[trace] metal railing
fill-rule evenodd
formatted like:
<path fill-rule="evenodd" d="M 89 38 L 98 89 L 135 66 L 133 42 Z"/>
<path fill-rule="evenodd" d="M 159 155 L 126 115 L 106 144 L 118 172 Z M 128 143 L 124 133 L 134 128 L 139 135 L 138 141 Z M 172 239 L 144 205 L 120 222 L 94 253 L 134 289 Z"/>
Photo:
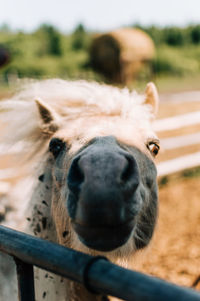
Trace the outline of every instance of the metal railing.
<path fill-rule="evenodd" d="M 196 291 L 172 284 L 157 278 L 151 277 L 141 273 L 122 268 L 110 262 L 105 257 L 94 257 L 32 236 L 0 225 L 0 251 L 14 257 L 16 263 L 17 269 L 19 296 L 20 301 L 35 301 L 34 288 L 34 278 L 33 265 L 82 284 L 89 290 L 94 293 L 114 296 L 124 300 L 137 301 L 163 301 L 170 300 L 193 301 L 200 300 L 200 294 Z"/>

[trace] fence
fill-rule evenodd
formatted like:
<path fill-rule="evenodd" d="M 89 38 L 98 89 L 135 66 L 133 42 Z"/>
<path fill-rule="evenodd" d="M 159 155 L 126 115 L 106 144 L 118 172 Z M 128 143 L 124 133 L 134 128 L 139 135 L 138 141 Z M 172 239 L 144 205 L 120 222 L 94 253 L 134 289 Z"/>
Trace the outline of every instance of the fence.
<path fill-rule="evenodd" d="M 34 274 L 33 265 L 62 276 L 74 281 L 81 283 L 86 286 L 86 288 L 94 293 L 105 295 L 110 295 L 124 300 L 135 301 L 168 301 L 166 300 L 175 301 L 179 300 L 184 301 L 200 301 L 200 294 L 195 291 L 174 285 L 165 281 L 140 273 L 122 268 L 110 262 L 105 257 L 94 257 L 29 235 L 8 228 L 0 225 L 0 251 L 4 252 L 14 257 L 16 263 L 17 269 L 19 296 L 20 301 L 35 301 L 34 286 Z"/>
<path fill-rule="evenodd" d="M 196 111 L 182 115 L 166 118 L 155 121 L 154 126 L 155 131 L 159 134 L 160 132 L 177 130 L 186 127 L 191 126 L 195 126 L 200 125 L 200 111 Z M 168 175 L 187 169 L 195 167 L 200 166 L 200 152 L 196 152 L 191 154 L 180 156 L 176 158 L 162 162 L 157 165 L 158 172 L 158 176 L 160 177 Z M 200 132 L 190 134 L 161 139 L 161 145 L 165 150 L 169 150 L 181 148 L 195 145 L 200 144 Z"/>

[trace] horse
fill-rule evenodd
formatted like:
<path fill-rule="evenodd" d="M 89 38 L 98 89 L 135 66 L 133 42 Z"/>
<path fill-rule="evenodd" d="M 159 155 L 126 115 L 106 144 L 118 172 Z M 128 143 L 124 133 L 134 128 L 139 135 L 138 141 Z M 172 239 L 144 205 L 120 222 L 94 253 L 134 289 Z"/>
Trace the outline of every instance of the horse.
<path fill-rule="evenodd" d="M 153 83 L 148 83 L 144 94 L 140 95 L 126 88 L 122 89 L 93 82 L 79 81 L 67 81 L 59 79 L 49 79 L 26 83 L 21 90 L 9 99 L 0 102 L 0 118 L 3 124 L 3 131 L 0 140 L 9 147 L 21 142 L 22 146 L 16 164 L 23 169 L 23 177 L 31 183 L 29 190 L 29 197 L 23 197 L 24 183 L 19 190 L 21 202 L 15 204 L 20 212 L 20 217 L 24 216 L 23 231 L 70 248 L 92 255 L 103 255 L 113 262 L 128 268 L 134 254 L 148 246 L 152 238 L 156 223 L 158 210 L 157 173 L 154 159 L 159 150 L 159 140 L 153 130 L 152 123 L 157 113 L 159 100 L 157 89 Z M 35 269 L 36 300 L 57 300 L 96 301 L 103 300 L 101 296 L 97 296 L 89 292 L 81 285 L 39 269 Z M 15 300 L 13 294 L 9 296 L 7 291 L 3 300 Z M 12 221 L 8 217 L 6 226 Z"/>
<path fill-rule="evenodd" d="M 9 53 L 8 49 L 4 48 L 6 47 L 0 44 L 0 68 L 4 66 L 10 62 L 11 58 L 10 51 Z"/>

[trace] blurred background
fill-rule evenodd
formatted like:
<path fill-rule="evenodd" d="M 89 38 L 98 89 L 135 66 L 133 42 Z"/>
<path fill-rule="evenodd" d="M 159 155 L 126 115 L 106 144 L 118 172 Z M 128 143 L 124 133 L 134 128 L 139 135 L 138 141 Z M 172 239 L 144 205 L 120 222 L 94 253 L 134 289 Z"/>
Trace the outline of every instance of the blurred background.
<path fill-rule="evenodd" d="M 185 1 L 170 1 L 164 3 L 154 0 L 149 3 L 144 0 L 137 2 L 129 0 L 121 1 L 98 1 L 94 3 L 88 0 L 83 2 L 75 0 L 70 3 L 64 0 L 52 1 L 41 1 L 9 0 L 1 2 L 0 19 L 0 84 L 5 87 L 16 79 L 25 77 L 38 78 L 60 77 L 70 79 L 82 78 L 121 84 L 128 84 L 130 88 L 143 86 L 149 80 L 154 80 L 161 91 L 189 90 L 198 88 L 200 76 L 200 35 L 199 4 L 198 0 L 193 0 L 189 3 Z M 124 27 L 129 28 L 129 34 L 125 33 L 112 32 Z M 142 30 L 142 32 L 130 32 L 133 28 Z M 108 33 L 103 38 L 98 36 Z"/>
<path fill-rule="evenodd" d="M 92 80 L 143 91 L 147 81 L 154 81 L 158 87 L 161 101 L 155 128 L 161 140 L 161 150 L 157 160 L 159 174 L 160 202 L 160 214 L 156 233 L 151 247 L 146 251 L 144 260 L 133 262 L 133 268 L 184 285 L 198 289 L 200 277 L 200 187 L 199 183 L 200 171 L 200 35 L 200 0 L 139 1 L 129 0 L 74 1 L 60 0 L 30 0 L 0 1 L 0 100 L 12 94 L 19 80 L 25 78 L 31 78 L 42 79 L 56 77 L 67 79 L 81 79 Z M 12 169 L 12 154 L 4 154 L 0 145 L 0 220 L 4 220 L 7 212 L 12 211 L 12 204 L 6 204 L 6 194 L 17 181 L 13 180 Z"/>

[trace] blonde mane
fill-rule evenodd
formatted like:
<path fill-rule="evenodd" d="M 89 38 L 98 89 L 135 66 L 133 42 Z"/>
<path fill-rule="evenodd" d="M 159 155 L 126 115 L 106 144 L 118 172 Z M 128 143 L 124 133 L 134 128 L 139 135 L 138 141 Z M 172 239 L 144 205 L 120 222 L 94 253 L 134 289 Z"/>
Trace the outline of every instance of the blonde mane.
<path fill-rule="evenodd" d="M 139 123 L 146 130 L 150 128 L 150 121 L 152 118 L 152 106 L 144 104 L 145 99 L 144 95 L 139 95 L 134 91 L 130 92 L 127 88 L 121 89 L 92 82 L 90 83 L 83 81 L 67 81 L 59 79 L 50 79 L 41 81 L 33 81 L 26 83 L 21 87 L 19 92 L 12 97 L 4 100 L 0 102 L 0 119 L 3 124 L 3 128 L 0 141 L 3 145 L 6 152 L 10 147 L 21 146 L 21 159 L 27 158 L 32 160 L 38 161 L 38 156 L 43 156 L 49 135 L 42 129 L 41 120 L 35 101 L 40 99 L 46 104 L 50 106 L 59 117 L 60 128 L 67 123 L 72 127 L 74 122 L 77 129 L 77 121 L 81 118 L 87 120 L 90 118 L 107 117 L 112 119 L 114 124 L 115 130 L 119 131 L 122 126 L 126 127 L 120 130 L 124 133 L 132 139 L 130 129 L 126 126 L 134 128 Z M 99 126 L 94 123 L 89 131 L 98 132 Z M 107 121 L 105 127 L 110 127 Z M 72 135 L 75 135 L 74 130 Z M 119 119 L 121 123 L 118 124 Z"/>

